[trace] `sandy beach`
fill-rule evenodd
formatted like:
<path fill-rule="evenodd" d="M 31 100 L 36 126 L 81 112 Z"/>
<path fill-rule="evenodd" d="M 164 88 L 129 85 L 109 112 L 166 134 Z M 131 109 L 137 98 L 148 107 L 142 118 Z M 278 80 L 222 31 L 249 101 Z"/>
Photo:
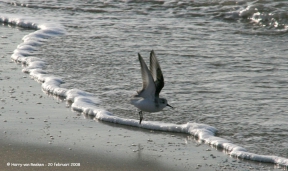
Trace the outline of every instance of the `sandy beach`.
<path fill-rule="evenodd" d="M 27 34 L 21 32 L 17 36 L 14 29 L 10 34 L 7 27 L 6 34 L 0 40 L 2 47 L 2 53 L 0 56 L 0 62 L 1 66 L 0 73 L 0 133 L 1 137 L 0 146 L 0 154 L 2 159 L 0 163 L 0 170 L 94 170 L 185 170 L 279 170 L 278 167 L 272 164 L 254 162 L 236 159 L 231 157 L 223 151 L 215 149 L 206 144 L 202 144 L 189 135 L 153 131 L 101 122 L 71 110 L 64 100 L 52 96 L 47 94 L 41 90 L 41 84 L 36 82 L 26 74 L 21 72 L 22 66 L 11 61 L 9 57 L 17 45 L 21 40 L 21 36 Z"/>
<path fill-rule="evenodd" d="M 246 170 L 271 170 L 275 166 L 270 164 L 255 163 L 236 159 L 205 144 L 198 143 L 192 136 L 181 134 L 174 134 L 162 132 L 156 132 L 100 122 L 71 111 L 70 108 L 65 108 L 65 102 L 59 100 L 45 94 L 40 89 L 40 84 L 26 77 L 27 75 L 11 71 L 8 73 L 2 73 L 1 88 L 1 142 L 0 149 L 2 160 L 0 166 L 1 170 L 51 170 L 51 168 L 59 170 L 79 170 L 79 166 L 83 170 L 196 170 Z"/>

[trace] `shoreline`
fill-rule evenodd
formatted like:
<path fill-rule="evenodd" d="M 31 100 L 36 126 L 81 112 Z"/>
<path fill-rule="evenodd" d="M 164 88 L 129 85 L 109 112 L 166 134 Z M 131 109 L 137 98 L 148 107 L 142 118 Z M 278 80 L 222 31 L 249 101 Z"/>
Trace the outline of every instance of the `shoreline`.
<path fill-rule="evenodd" d="M 4 74 L 4 79 L 1 80 L 1 93 L 2 98 L 1 105 L 1 115 L 0 119 L 2 140 L 0 146 L 3 159 L 0 165 L 0 168 L 6 170 L 50 170 L 52 167 L 61 170 L 77 170 L 81 167 L 81 169 L 85 170 L 116 170 L 212 170 L 231 169 L 235 170 L 252 169 L 278 170 L 273 164 L 265 163 L 261 163 L 236 159 L 206 144 L 199 143 L 192 136 L 184 134 L 155 131 L 109 123 L 90 119 L 89 117 L 73 111 L 68 107 L 65 108 L 65 102 L 55 99 L 41 91 L 40 84 L 33 80 L 28 78 L 26 74 L 14 70 Z M 18 166 L 11 166 L 11 164 L 22 164 L 22 167 Z M 40 165 L 42 166 L 32 166 L 31 163 Z M 73 164 L 78 165 L 80 162 L 79 166 L 69 166 Z M 24 164 L 30 164 L 25 167 Z M 10 166 L 6 165 L 10 162 Z"/>
<path fill-rule="evenodd" d="M 68 107 L 65 108 L 65 102 L 54 96 L 50 96 L 41 90 L 41 85 L 34 80 L 30 79 L 28 75 L 21 72 L 21 66 L 9 61 L 11 54 L 25 33 L 6 28 L 9 33 L 5 38 L 0 39 L 0 43 L 3 47 L 1 62 L 2 66 L 0 74 L 0 93 L 1 97 L 0 104 L 0 122 L 2 122 L 0 129 L 1 140 L 0 143 L 0 152 L 3 159 L 0 163 L 0 170 L 51 170 L 51 168 L 59 170 L 79 170 L 79 167 L 83 170 L 177 170 L 259 170 L 280 170 L 273 164 L 256 162 L 233 158 L 223 152 L 216 149 L 208 145 L 197 142 L 192 136 L 184 134 L 155 131 L 103 122 L 89 118 L 89 117 L 73 111 Z M 72 166 L 72 163 L 76 165 L 80 164 L 80 166 Z M 35 164 L 40 166 L 32 166 L 31 163 Z M 55 166 L 58 163 L 63 166 Z M 64 166 L 68 162 L 69 166 Z M 24 164 L 30 164 L 25 167 Z"/>

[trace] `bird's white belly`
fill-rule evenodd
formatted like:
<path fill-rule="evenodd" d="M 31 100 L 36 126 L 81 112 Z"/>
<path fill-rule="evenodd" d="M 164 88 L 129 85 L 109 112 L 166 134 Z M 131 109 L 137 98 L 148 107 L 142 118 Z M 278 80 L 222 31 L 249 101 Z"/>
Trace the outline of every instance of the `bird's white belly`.
<path fill-rule="evenodd" d="M 141 99 L 133 99 L 131 102 L 133 105 L 142 111 L 149 112 L 158 112 L 162 110 L 165 106 L 157 105 L 156 104 L 154 101 L 155 100 Z"/>

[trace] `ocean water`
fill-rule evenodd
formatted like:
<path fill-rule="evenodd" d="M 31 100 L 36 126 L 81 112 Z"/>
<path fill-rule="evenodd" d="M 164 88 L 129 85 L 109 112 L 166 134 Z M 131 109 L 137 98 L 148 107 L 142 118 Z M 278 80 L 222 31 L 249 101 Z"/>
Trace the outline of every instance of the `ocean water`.
<path fill-rule="evenodd" d="M 150 114 L 144 112 L 144 121 L 141 128 L 189 133 L 196 136 L 201 140 L 214 146 L 224 148 L 232 155 L 258 161 L 265 161 L 288 166 L 288 106 L 288 63 L 287 59 L 288 25 L 288 2 L 268 0 L 240 1 L 227 0 L 217 1 L 139 1 L 135 0 L 127 1 L 88 1 L 72 0 L 54 1 L 20 0 L 12 2 L 0 0 L 1 22 L 10 25 L 31 29 L 31 33 L 23 38 L 23 43 L 18 46 L 11 58 L 24 64 L 23 72 L 27 72 L 38 81 L 42 81 L 43 90 L 66 99 L 71 108 L 93 118 L 126 125 L 138 126 L 139 115 L 136 108 L 129 103 L 129 98 L 142 87 L 140 68 L 137 53 L 139 52 L 148 64 L 149 54 L 153 48 L 160 63 L 165 81 L 165 86 L 160 95 L 165 98 L 175 109 L 166 108 L 161 112 Z"/>

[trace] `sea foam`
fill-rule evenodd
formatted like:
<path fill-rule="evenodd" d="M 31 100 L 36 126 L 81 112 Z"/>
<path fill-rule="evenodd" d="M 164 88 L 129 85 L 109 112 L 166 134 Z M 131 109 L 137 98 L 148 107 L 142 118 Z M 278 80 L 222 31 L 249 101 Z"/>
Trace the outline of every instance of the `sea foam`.
<path fill-rule="evenodd" d="M 266 28 L 267 28 L 267 32 L 258 32 L 261 34 L 280 34 L 287 33 L 288 29 L 287 20 L 286 21 L 287 12 L 282 10 L 274 10 L 277 8 L 269 6 L 264 6 L 260 4 L 252 4 L 248 6 L 247 7 L 238 9 L 235 11 L 230 11 L 225 13 L 224 17 L 225 19 L 234 20 L 244 19 L 249 21 L 261 27 Z"/>
<path fill-rule="evenodd" d="M 58 77 L 48 73 L 44 70 L 45 62 L 40 57 L 31 56 L 31 52 L 36 50 L 50 38 L 64 34 L 65 34 L 65 30 L 61 25 L 49 24 L 41 24 L 27 21 L 16 17 L 6 16 L 0 16 L 0 22 L 26 28 L 35 29 L 35 31 L 23 37 L 23 43 L 18 45 L 11 57 L 15 61 L 23 63 L 26 67 L 22 71 L 28 73 L 36 80 L 42 82 L 42 89 L 54 95 L 64 97 L 67 101 L 71 103 L 71 109 L 84 113 L 84 114 L 94 116 L 95 119 L 107 122 L 143 128 L 152 130 L 185 133 L 190 134 L 198 138 L 199 141 L 206 143 L 217 148 L 223 149 L 232 156 L 261 162 L 268 162 L 286 166 L 288 166 L 288 159 L 276 156 L 262 155 L 251 153 L 241 146 L 236 145 L 225 139 L 215 136 L 217 129 L 211 126 L 204 124 L 188 122 L 188 123 L 179 125 L 179 124 L 157 122 L 153 121 L 143 121 L 141 125 L 140 125 L 138 120 L 119 117 L 100 107 L 101 101 L 91 93 L 76 89 L 68 89 L 60 87 L 63 83 L 62 79 Z"/>

